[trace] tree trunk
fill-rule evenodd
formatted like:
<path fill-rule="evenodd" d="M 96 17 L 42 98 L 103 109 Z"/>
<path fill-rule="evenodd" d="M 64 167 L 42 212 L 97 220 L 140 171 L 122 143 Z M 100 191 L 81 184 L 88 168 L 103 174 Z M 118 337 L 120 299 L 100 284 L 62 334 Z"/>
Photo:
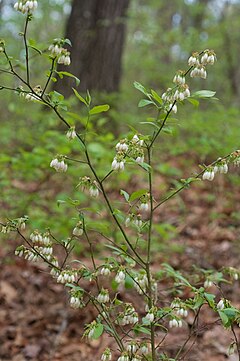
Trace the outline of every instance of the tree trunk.
<path fill-rule="evenodd" d="M 121 61 L 124 42 L 125 28 L 125 16 L 130 0 L 73 0 L 71 13 L 67 24 L 66 33 L 66 38 L 70 39 L 72 43 L 71 54 L 71 64 L 68 68 L 64 67 L 64 70 L 68 71 L 80 78 L 81 82 L 79 88 L 81 91 L 92 90 L 111 92 L 118 91 L 121 75 Z M 63 80 L 56 83 L 55 89 L 66 96 L 73 94 L 71 88 L 74 84 L 72 78 L 64 77 Z"/>

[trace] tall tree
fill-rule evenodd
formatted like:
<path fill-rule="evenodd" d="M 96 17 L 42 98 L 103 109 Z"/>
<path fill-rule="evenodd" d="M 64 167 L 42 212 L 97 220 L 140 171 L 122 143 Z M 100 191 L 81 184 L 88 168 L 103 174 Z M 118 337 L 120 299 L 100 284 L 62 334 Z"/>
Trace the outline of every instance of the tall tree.
<path fill-rule="evenodd" d="M 66 33 L 66 37 L 72 41 L 71 56 L 72 61 L 68 70 L 81 79 L 80 90 L 84 91 L 93 89 L 100 91 L 113 92 L 118 90 L 121 76 L 121 61 L 125 35 L 125 26 L 126 14 L 130 0 L 80 0 L 73 0 L 71 13 L 67 23 Z M 56 83 L 55 89 L 68 97 L 71 93 L 72 82 L 71 78 L 66 77 L 60 82 Z"/>

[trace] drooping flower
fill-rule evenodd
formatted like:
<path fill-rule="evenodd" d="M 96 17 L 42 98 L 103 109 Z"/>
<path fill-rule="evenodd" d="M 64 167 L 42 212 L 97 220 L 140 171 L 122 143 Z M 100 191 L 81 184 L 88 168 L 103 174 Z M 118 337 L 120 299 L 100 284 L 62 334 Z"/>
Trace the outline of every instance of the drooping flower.
<path fill-rule="evenodd" d="M 225 306 L 224 304 L 224 300 L 222 298 L 217 304 L 217 309 L 219 310 L 223 310 Z"/>
<path fill-rule="evenodd" d="M 67 165 L 62 158 L 61 156 L 61 159 L 57 158 L 53 159 L 50 163 L 50 167 L 54 168 L 57 172 L 66 172 L 68 167 Z"/>
<path fill-rule="evenodd" d="M 126 276 L 124 272 L 122 271 L 124 270 L 120 270 L 115 277 L 115 281 L 120 284 L 123 283 L 124 283 Z"/>
<path fill-rule="evenodd" d="M 14 9 L 18 11 L 19 11 L 24 14 L 27 13 L 31 13 L 38 8 L 38 4 L 37 0 L 18 0 L 14 5 Z"/>
<path fill-rule="evenodd" d="M 62 48 L 61 53 L 57 61 L 58 64 L 62 64 L 67 66 L 70 65 L 71 61 L 70 56 L 70 52 L 66 49 Z"/>
<path fill-rule="evenodd" d="M 212 181 L 214 179 L 215 173 L 213 170 L 207 170 L 203 172 L 202 178 L 203 180 L 207 180 Z"/>
<path fill-rule="evenodd" d="M 70 130 L 68 130 L 66 135 L 69 140 L 72 140 L 77 137 L 76 130 L 75 132 L 75 128 L 74 126 L 70 128 L 68 129 Z"/>
<path fill-rule="evenodd" d="M 109 302 L 110 298 L 109 297 L 109 291 L 106 289 L 102 289 L 100 293 L 99 293 L 97 297 L 97 301 L 102 304 L 102 303 L 106 303 Z"/>
<path fill-rule="evenodd" d="M 112 354 L 110 349 L 108 348 L 106 348 L 101 357 L 101 361 L 111 361 L 112 359 Z"/>

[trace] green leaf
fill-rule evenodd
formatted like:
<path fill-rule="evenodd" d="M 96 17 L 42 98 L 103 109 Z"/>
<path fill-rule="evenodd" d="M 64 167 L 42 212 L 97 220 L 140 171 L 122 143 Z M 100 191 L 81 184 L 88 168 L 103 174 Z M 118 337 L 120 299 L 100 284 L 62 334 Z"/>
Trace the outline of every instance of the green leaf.
<path fill-rule="evenodd" d="M 39 54 L 42 55 L 42 51 L 36 47 L 31 45 L 28 45 L 28 47 L 34 50 Z"/>
<path fill-rule="evenodd" d="M 76 85 L 77 87 L 80 83 L 80 79 L 71 73 L 70 72 L 62 71 L 60 72 L 56 72 L 59 76 L 61 78 L 64 76 L 70 77 L 75 79 Z"/>
<path fill-rule="evenodd" d="M 65 204 L 67 202 L 63 200 L 57 200 L 57 204 L 58 208 L 61 204 Z"/>
<path fill-rule="evenodd" d="M 225 327 L 229 327 L 229 321 L 228 317 L 224 312 L 219 310 L 218 312 L 222 322 L 224 326 Z"/>
<path fill-rule="evenodd" d="M 89 90 L 87 90 L 87 93 L 86 100 L 89 106 L 90 106 L 92 98 L 91 97 Z"/>
<path fill-rule="evenodd" d="M 89 112 L 90 115 L 98 114 L 104 112 L 108 111 L 110 107 L 108 104 L 103 104 L 105 105 L 101 105 L 93 107 Z"/>
<path fill-rule="evenodd" d="M 126 275 L 125 282 L 125 288 L 128 289 L 132 289 L 134 285 L 134 282 L 132 278 L 128 275 Z"/>
<path fill-rule="evenodd" d="M 123 249 L 110 245 L 106 245 L 106 247 L 111 249 L 115 251 L 115 253 L 117 253 L 119 255 L 124 254 Z"/>
<path fill-rule="evenodd" d="M 87 107 L 88 105 L 88 104 L 86 100 L 80 95 L 76 89 L 72 88 L 76 97 L 80 100 L 80 102 L 84 103 Z"/>
<path fill-rule="evenodd" d="M 94 327 L 94 332 L 92 337 L 93 339 L 97 339 L 102 335 L 104 328 L 104 326 L 100 323 L 99 322 L 95 328 Z"/>
<path fill-rule="evenodd" d="M 162 129 L 163 132 L 167 134 L 172 135 L 173 133 L 173 128 L 168 126 L 164 126 Z"/>
<path fill-rule="evenodd" d="M 122 190 L 120 190 L 120 194 L 124 196 L 125 199 L 128 203 L 129 199 L 129 195 L 126 191 Z"/>
<path fill-rule="evenodd" d="M 162 104 L 162 98 L 152 89 L 151 88 L 151 93 L 154 100 L 155 100 L 160 104 Z"/>
<path fill-rule="evenodd" d="M 213 96 L 217 93 L 215 91 L 205 90 L 202 90 L 198 91 L 193 94 L 192 93 L 192 97 L 203 98 L 208 98 L 215 97 Z"/>
<path fill-rule="evenodd" d="M 188 97 L 187 99 L 190 103 L 196 107 L 200 106 L 199 105 L 199 101 L 196 99 L 189 97 L 191 98 Z"/>
<path fill-rule="evenodd" d="M 211 308 L 214 308 L 215 304 L 214 302 L 215 296 L 214 294 L 204 293 L 205 299 L 206 299 L 208 303 Z"/>
<path fill-rule="evenodd" d="M 71 39 L 66 38 L 65 40 L 64 38 L 64 43 L 70 46 L 72 46 L 72 44 L 70 40 Z"/>
<path fill-rule="evenodd" d="M 133 329 L 136 334 L 143 333 L 149 335 L 151 334 L 150 330 L 147 328 L 142 326 L 136 325 Z"/>
<path fill-rule="evenodd" d="M 194 309 L 198 309 L 201 305 L 202 306 L 205 300 L 204 299 L 202 296 L 203 295 L 198 294 L 195 300 L 195 302 L 192 308 Z"/>
<path fill-rule="evenodd" d="M 149 121 L 147 122 L 140 122 L 140 124 L 149 125 L 153 126 L 158 129 L 160 128 L 157 124 Z"/>
<path fill-rule="evenodd" d="M 182 276 L 179 272 L 174 270 L 169 264 L 163 263 L 163 267 L 165 268 L 165 272 L 170 276 L 180 281 L 187 286 L 191 287 L 192 288 L 191 284 L 190 284 L 186 278 Z"/>
<path fill-rule="evenodd" d="M 140 167 L 147 171 L 149 171 L 151 168 L 152 167 L 148 164 L 144 162 L 142 163 L 138 163 L 136 162 Z"/>
<path fill-rule="evenodd" d="M 137 199 L 146 194 L 147 192 L 147 190 L 146 189 L 143 189 L 136 191 L 131 194 L 129 201 L 132 202 Z"/>
<path fill-rule="evenodd" d="M 237 314 L 237 310 L 233 308 L 227 308 L 218 312 L 220 316 L 224 326 L 226 327 L 230 327 L 233 323 L 235 320 Z"/>
<path fill-rule="evenodd" d="M 155 103 L 153 101 L 145 99 L 141 99 L 138 104 L 138 107 L 144 107 L 148 105 L 155 105 Z"/>
<path fill-rule="evenodd" d="M 135 88 L 141 92 L 146 95 L 148 94 L 146 88 L 138 82 L 135 81 L 133 84 Z"/>

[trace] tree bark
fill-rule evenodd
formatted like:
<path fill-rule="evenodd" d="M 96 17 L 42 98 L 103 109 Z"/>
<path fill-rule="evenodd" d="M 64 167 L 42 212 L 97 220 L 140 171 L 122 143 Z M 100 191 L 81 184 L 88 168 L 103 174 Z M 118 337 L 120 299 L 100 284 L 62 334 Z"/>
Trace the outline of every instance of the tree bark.
<path fill-rule="evenodd" d="M 111 92 L 118 91 L 121 77 L 121 61 L 125 35 L 125 24 L 127 8 L 130 0 L 73 0 L 71 13 L 67 24 L 66 33 L 66 38 L 70 39 L 72 43 L 71 54 L 71 64 L 66 70 L 80 78 L 81 82 L 79 87 L 80 91 L 93 90 Z M 56 90 L 67 96 L 72 94 L 71 88 L 74 84 L 72 78 L 64 77 L 62 81 L 57 82 L 55 86 Z"/>

